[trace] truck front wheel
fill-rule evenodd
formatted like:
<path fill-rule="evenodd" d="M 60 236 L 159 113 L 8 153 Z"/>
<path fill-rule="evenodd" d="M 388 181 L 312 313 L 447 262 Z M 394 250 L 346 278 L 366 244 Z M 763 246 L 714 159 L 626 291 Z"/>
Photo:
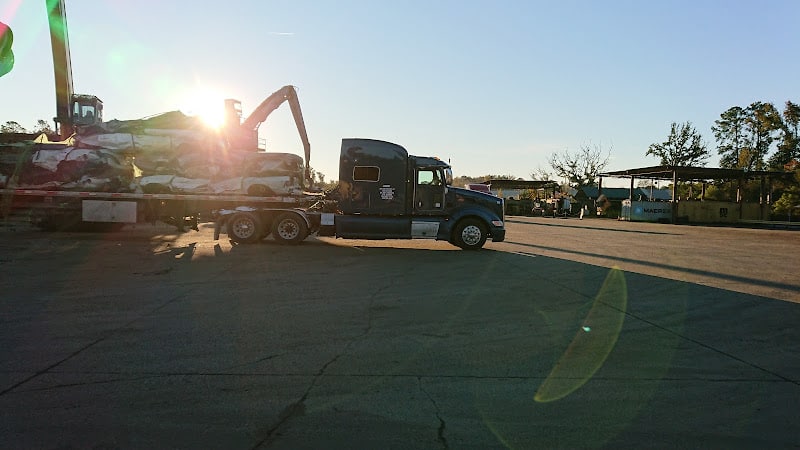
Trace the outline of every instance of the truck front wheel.
<path fill-rule="evenodd" d="M 230 239 L 237 243 L 253 243 L 258 241 L 262 234 L 260 230 L 261 226 L 260 220 L 254 213 L 248 212 L 237 212 L 227 220 L 227 231 Z"/>
<path fill-rule="evenodd" d="M 308 227 L 302 217 L 294 213 L 289 212 L 281 214 L 275 218 L 273 223 L 272 234 L 276 242 L 284 244 L 297 244 L 306 238 L 308 231 Z"/>
<path fill-rule="evenodd" d="M 480 221 L 476 219 L 471 219 L 467 218 L 459 222 L 454 231 L 452 242 L 457 246 L 465 250 L 476 250 L 482 248 L 487 239 L 487 230 L 485 225 Z"/>

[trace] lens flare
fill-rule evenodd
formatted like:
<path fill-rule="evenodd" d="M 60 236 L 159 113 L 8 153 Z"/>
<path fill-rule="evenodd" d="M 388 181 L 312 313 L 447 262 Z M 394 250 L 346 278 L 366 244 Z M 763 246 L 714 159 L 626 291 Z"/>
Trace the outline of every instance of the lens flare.
<path fill-rule="evenodd" d="M 613 268 L 607 277 L 582 325 L 565 352 L 536 392 L 534 400 L 542 403 L 551 402 L 565 397 L 583 386 L 601 367 L 615 346 L 624 321 L 627 304 L 627 287 L 623 272 L 617 268 Z"/>

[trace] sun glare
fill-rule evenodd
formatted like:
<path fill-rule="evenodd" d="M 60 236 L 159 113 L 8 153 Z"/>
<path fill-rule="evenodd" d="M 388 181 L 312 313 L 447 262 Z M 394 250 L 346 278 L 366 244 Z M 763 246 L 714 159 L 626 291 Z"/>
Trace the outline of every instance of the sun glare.
<path fill-rule="evenodd" d="M 188 94 L 182 104 L 184 105 L 180 110 L 190 116 L 194 116 L 198 117 L 207 125 L 216 129 L 220 128 L 224 123 L 224 97 L 215 91 L 198 89 Z"/>

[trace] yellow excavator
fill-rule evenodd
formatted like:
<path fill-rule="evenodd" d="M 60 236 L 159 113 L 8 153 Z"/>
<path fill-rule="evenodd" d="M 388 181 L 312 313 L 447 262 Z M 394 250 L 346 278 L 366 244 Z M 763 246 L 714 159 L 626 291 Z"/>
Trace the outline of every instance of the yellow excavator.
<path fill-rule="evenodd" d="M 54 68 L 56 95 L 56 115 L 54 119 L 58 136 L 60 140 L 64 141 L 74 134 L 79 127 L 101 124 L 103 120 L 103 102 L 94 95 L 74 94 L 67 23 L 64 0 L 46 0 Z"/>
<path fill-rule="evenodd" d="M 56 131 L 61 141 L 65 140 L 84 127 L 103 124 L 103 103 L 97 96 L 74 93 L 67 22 L 64 0 L 46 0 L 53 58 L 56 92 Z M 287 85 L 268 96 L 250 115 L 242 120 L 241 102 L 234 99 L 225 99 L 225 123 L 222 130 L 230 148 L 237 150 L 259 151 L 258 129 L 271 113 L 284 103 L 288 102 L 304 148 L 305 166 L 305 178 L 310 181 L 310 146 L 295 86 Z"/>

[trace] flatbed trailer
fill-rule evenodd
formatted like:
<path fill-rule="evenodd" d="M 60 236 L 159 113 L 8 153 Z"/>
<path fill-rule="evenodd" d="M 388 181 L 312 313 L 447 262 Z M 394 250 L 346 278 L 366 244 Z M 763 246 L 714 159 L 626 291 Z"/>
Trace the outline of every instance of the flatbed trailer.
<path fill-rule="evenodd" d="M 225 232 L 231 241 L 244 244 L 257 242 L 270 236 L 278 243 L 298 244 L 311 234 L 348 239 L 422 239 L 445 240 L 465 250 L 481 249 L 486 241 L 501 242 L 505 239 L 504 200 L 493 195 L 452 186 L 451 166 L 437 158 L 410 155 L 403 147 L 386 141 L 358 138 L 342 139 L 339 185 L 333 191 L 322 193 L 305 192 L 286 196 L 260 196 L 221 194 L 125 193 L 111 192 L 21 189 L 2 189 L 1 212 L 23 208 L 30 211 L 34 224 L 50 229 L 57 229 L 73 223 L 113 224 L 161 221 L 176 226 L 182 232 L 188 227 L 197 230 L 200 219 L 215 222 L 214 238 Z"/>
<path fill-rule="evenodd" d="M 241 195 L 142 193 L 132 193 L 50 190 L 17 188 L 13 189 L 0 189 L 0 216 L 7 216 L 13 212 L 28 211 L 33 224 L 41 228 L 51 230 L 64 228 L 80 223 L 106 223 L 111 224 L 142 223 L 159 221 L 176 226 L 181 232 L 187 228 L 196 229 L 202 215 L 204 221 L 206 214 L 211 221 L 216 211 L 233 208 L 265 208 L 280 211 L 308 207 L 319 201 L 319 196 L 311 193 L 295 196 L 283 196 L 261 197 Z"/>

